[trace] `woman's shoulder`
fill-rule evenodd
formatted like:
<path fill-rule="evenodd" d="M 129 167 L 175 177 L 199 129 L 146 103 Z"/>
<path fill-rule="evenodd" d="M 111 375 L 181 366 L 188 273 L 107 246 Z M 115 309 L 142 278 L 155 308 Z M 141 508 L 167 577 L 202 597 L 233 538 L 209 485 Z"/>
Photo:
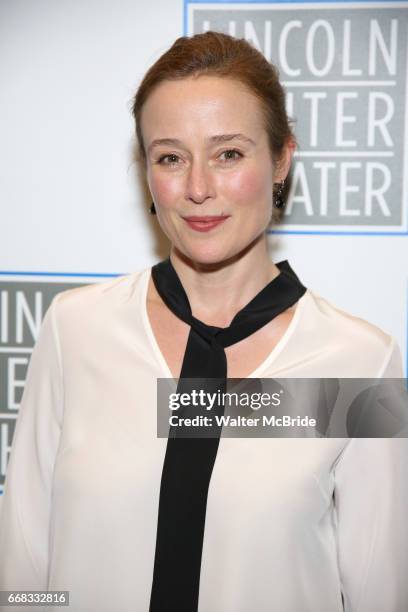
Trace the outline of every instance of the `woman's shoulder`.
<path fill-rule="evenodd" d="M 307 291 L 308 297 L 308 305 L 309 315 L 312 315 L 318 319 L 320 324 L 329 331 L 341 332 L 353 337 L 358 336 L 365 340 L 375 342 L 382 344 L 388 344 L 390 335 L 378 326 L 368 320 L 338 306 L 315 291 L 310 289 Z"/>
<path fill-rule="evenodd" d="M 117 341 L 129 339 L 131 334 L 135 344 L 144 328 L 142 301 L 147 284 L 150 268 L 143 268 L 128 274 L 124 274 L 110 279 L 65 290 L 57 294 L 53 299 L 49 309 L 53 323 L 54 333 L 58 343 L 65 355 L 74 355 L 77 361 L 79 353 L 84 358 L 92 359 L 95 352 L 102 352 L 109 346 L 111 351 Z"/>
<path fill-rule="evenodd" d="M 317 346 L 325 347 L 329 354 L 347 356 L 354 361 L 359 360 L 376 364 L 377 373 L 382 371 L 394 356 L 399 360 L 399 348 L 395 338 L 380 327 L 366 319 L 339 307 L 315 291 L 309 289 L 306 293 L 302 321 L 302 328 Z"/>
<path fill-rule="evenodd" d="M 150 270 L 150 266 L 127 274 L 119 275 L 109 279 L 92 283 L 84 283 L 83 285 L 64 290 L 58 293 L 53 300 L 59 313 L 67 315 L 71 312 L 74 313 L 81 311 L 85 313 L 96 307 L 109 306 L 137 296 L 142 288 L 142 282 L 146 275 Z"/>
<path fill-rule="evenodd" d="M 87 344 L 92 346 L 98 338 L 102 339 L 117 334 L 121 328 L 128 326 L 136 331 L 142 326 L 142 298 L 150 268 L 145 268 L 126 274 L 120 275 L 114 278 L 67 289 L 58 293 L 53 299 L 49 309 L 57 332 L 62 343 L 67 347 L 83 346 Z"/>

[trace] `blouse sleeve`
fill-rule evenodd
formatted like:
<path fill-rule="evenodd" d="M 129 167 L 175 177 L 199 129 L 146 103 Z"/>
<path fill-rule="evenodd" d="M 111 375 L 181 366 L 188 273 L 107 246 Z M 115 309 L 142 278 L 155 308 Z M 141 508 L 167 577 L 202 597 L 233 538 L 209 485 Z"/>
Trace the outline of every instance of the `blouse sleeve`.
<path fill-rule="evenodd" d="M 49 534 L 53 470 L 61 432 L 63 401 L 62 369 L 56 327 L 55 313 L 56 295 L 46 312 L 29 362 L 24 390 L 17 419 L 6 475 L 0 518 L 0 590 L 47 590 L 48 576 Z M 7 609 L 0 606 L 0 610 Z"/>
<path fill-rule="evenodd" d="M 408 612 L 408 438 L 352 438 L 341 455 L 334 469 L 334 510 L 340 578 L 345 612 Z M 400 352 L 397 344 L 393 341 L 382 371 L 381 377 L 403 377 Z"/>

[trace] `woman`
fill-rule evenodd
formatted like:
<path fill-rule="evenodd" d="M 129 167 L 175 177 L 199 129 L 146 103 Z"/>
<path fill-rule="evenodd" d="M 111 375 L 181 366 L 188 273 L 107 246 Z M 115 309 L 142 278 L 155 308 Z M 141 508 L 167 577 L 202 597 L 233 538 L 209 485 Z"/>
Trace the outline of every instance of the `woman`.
<path fill-rule="evenodd" d="M 140 151 L 153 201 L 151 209 L 171 244 L 169 258 L 152 267 L 104 283 L 59 293 L 48 310 L 31 360 L 8 468 L 0 535 L 1 556 L 0 589 L 69 590 L 71 610 L 214 612 L 404 612 L 408 609 L 407 572 L 407 443 L 405 439 L 327 438 L 323 439 L 163 438 L 156 437 L 156 379 L 208 377 L 224 382 L 225 378 L 402 377 L 401 357 L 394 339 L 373 325 L 341 311 L 305 287 L 287 262 L 273 263 L 268 255 L 266 233 L 273 211 L 279 212 L 295 144 L 276 70 L 247 42 L 214 32 L 179 39 L 147 72 L 136 94 L 133 107 Z"/>

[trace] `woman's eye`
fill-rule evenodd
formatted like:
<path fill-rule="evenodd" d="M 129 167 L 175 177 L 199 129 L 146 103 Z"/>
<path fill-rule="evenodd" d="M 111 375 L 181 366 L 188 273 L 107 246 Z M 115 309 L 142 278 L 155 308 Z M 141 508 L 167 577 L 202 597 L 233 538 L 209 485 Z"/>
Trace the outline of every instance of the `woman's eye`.
<path fill-rule="evenodd" d="M 165 155 L 164 155 L 159 158 L 157 163 L 165 165 L 172 165 L 177 163 L 178 157 L 176 154 L 167 154 Z M 165 163 L 164 162 L 165 159 L 169 159 L 169 161 Z"/>
<path fill-rule="evenodd" d="M 222 153 L 221 156 L 226 155 L 226 161 L 234 161 L 242 157 L 242 154 L 238 151 L 234 149 L 229 149 L 231 150 L 227 150 Z"/>
<path fill-rule="evenodd" d="M 157 161 L 158 164 L 169 166 L 179 165 L 179 159 L 178 155 L 174 154 L 165 154 L 160 157 Z M 230 149 L 222 152 L 220 157 L 225 156 L 224 161 L 228 162 L 236 160 L 244 156 L 240 152 L 234 149 Z"/>

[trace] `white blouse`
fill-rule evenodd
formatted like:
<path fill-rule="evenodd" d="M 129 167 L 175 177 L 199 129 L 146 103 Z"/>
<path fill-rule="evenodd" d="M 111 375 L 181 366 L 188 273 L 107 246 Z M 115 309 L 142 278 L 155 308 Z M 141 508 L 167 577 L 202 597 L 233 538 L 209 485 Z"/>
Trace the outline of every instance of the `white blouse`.
<path fill-rule="evenodd" d="M 57 295 L 46 313 L 29 365 L 8 467 L 0 523 L 0 590 L 69 590 L 71 611 L 148 612 L 154 560 L 160 484 L 167 439 L 156 436 L 156 378 L 173 377 L 157 344 L 147 315 L 146 300 L 150 268 L 101 283 L 68 290 Z M 199 595 L 199 612 L 408 612 L 408 439 L 324 438 L 221 438 L 208 493 Z M 251 377 L 403 377 L 400 352 L 394 339 L 373 325 L 340 310 L 309 289 L 299 300 L 294 316 L 284 336 Z"/>

